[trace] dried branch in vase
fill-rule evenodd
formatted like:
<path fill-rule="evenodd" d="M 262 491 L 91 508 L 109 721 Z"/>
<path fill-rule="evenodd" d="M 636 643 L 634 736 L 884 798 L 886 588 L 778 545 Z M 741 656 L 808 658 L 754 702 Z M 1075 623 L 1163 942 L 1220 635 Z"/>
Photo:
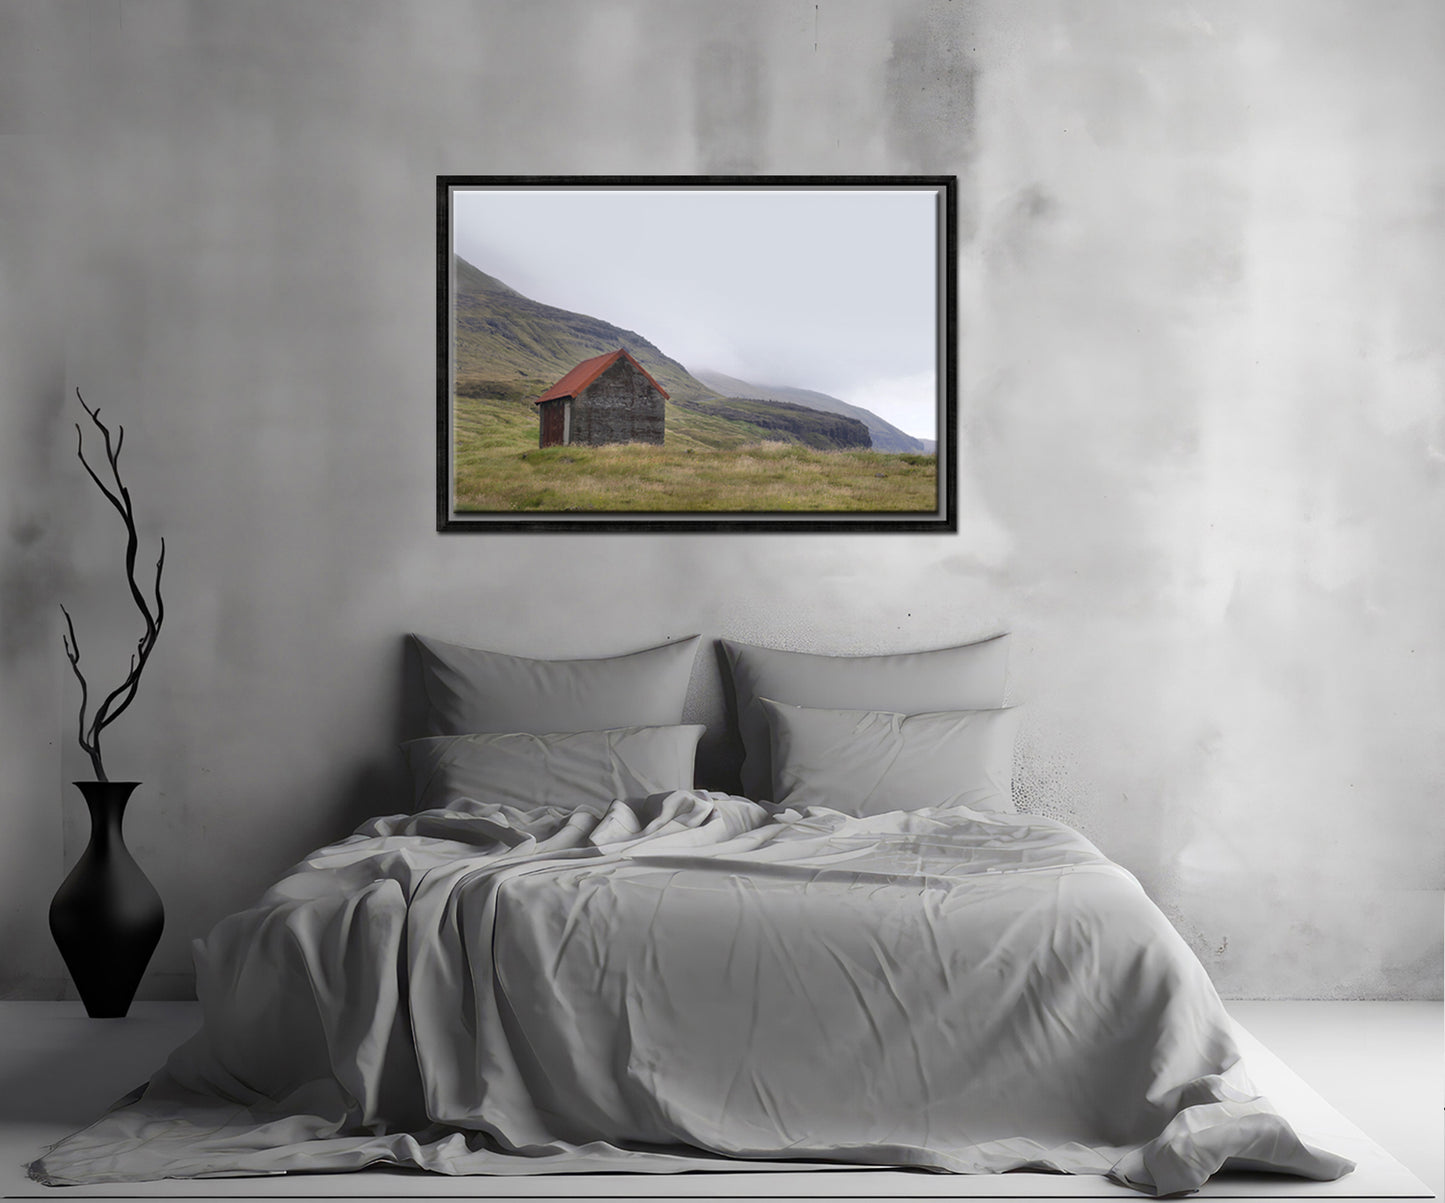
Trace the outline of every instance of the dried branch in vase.
<path fill-rule="evenodd" d="M 77 398 L 103 437 L 105 456 L 113 483 L 108 485 L 86 459 L 83 432 L 78 422 L 76 426 L 78 439 L 77 454 L 86 471 L 123 520 L 127 534 L 125 562 L 129 590 L 143 620 L 144 629 L 131 656 L 129 670 L 122 682 L 103 698 L 87 722 L 90 692 L 80 665 L 80 650 L 72 617 L 62 604 L 68 630 L 63 639 L 68 660 L 82 690 L 79 717 L 79 744 L 90 760 L 98 781 L 107 781 L 101 749 L 101 734 L 133 701 L 145 666 L 151 654 L 163 622 L 164 608 L 160 587 L 165 557 L 165 541 L 161 538 L 153 588 L 153 602 L 148 599 L 137 581 L 136 571 L 139 543 L 131 497 L 119 473 L 119 458 L 124 439 L 124 427 L 117 426 L 114 439 L 109 428 L 100 420 L 98 408 L 89 408 L 77 388 Z"/>

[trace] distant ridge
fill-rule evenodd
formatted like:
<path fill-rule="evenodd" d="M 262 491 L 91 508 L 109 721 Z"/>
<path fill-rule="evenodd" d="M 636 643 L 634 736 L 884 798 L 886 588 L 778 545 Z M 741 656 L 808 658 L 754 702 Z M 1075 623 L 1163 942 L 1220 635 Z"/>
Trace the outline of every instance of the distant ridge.
<path fill-rule="evenodd" d="M 936 447 L 934 441 L 919 439 L 902 431 L 870 411 L 824 393 L 796 387 L 754 384 L 713 370 L 693 368 L 690 373 L 700 382 L 724 395 L 757 398 L 802 405 L 818 410 L 845 415 L 860 420 L 868 427 L 874 449 L 891 452 L 932 453 Z"/>

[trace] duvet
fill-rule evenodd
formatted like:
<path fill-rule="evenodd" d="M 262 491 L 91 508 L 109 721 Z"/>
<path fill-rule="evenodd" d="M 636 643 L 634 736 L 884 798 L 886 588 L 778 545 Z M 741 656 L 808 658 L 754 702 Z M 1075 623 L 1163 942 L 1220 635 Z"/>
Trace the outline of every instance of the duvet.
<path fill-rule="evenodd" d="M 967 1174 L 1026 1169 L 1101 1175 L 1154 1195 L 1194 1189 L 1220 1168 L 1266 1169 L 1326 1180 L 1350 1171 L 1350 1162 L 1304 1144 L 1245 1076 L 1221 1003 L 1197 960 L 1129 874 L 1068 827 L 1046 818 L 948 808 L 854 818 L 821 807 L 798 812 L 716 793 L 681 791 L 589 810 L 474 805 L 378 819 L 302 861 L 250 908 L 223 921 L 195 948 L 204 1025 L 135 1096 L 34 1163 L 31 1175 L 52 1184 L 350 1169 L 381 1163 L 462 1175 L 898 1166 Z"/>

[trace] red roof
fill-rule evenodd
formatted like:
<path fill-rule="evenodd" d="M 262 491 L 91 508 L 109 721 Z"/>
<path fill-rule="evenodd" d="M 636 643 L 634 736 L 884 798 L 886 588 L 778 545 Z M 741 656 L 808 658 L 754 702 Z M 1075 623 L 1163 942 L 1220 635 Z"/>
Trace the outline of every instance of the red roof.
<path fill-rule="evenodd" d="M 579 395 L 603 373 L 623 357 L 627 360 L 666 398 L 670 399 L 668 394 L 635 359 L 624 347 L 614 351 L 584 360 L 573 368 L 555 384 L 534 401 L 534 405 L 557 399 L 574 398 Z"/>

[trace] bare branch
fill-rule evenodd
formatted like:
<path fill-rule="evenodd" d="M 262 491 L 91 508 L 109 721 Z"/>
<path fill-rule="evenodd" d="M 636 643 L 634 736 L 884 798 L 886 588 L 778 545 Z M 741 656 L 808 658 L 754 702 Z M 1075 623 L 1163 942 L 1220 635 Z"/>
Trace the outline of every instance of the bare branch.
<path fill-rule="evenodd" d="M 120 475 L 119 456 L 124 440 L 124 428 L 118 426 L 113 441 L 110 429 L 100 420 L 98 408 L 88 406 L 77 388 L 77 398 L 103 437 L 106 458 L 114 481 L 114 490 L 103 481 L 85 457 L 83 432 L 77 423 L 77 454 L 88 475 L 121 516 L 127 531 L 125 562 L 128 588 L 144 623 L 144 629 L 131 656 L 129 670 L 121 683 L 102 700 L 87 729 L 88 688 L 79 666 L 79 649 L 70 615 L 66 612 L 69 633 L 65 641 L 66 652 L 82 689 L 79 743 L 90 757 L 99 779 L 106 780 L 101 758 L 100 733 L 127 709 L 136 695 L 142 673 L 156 642 L 164 618 L 164 605 L 160 588 L 165 558 L 165 541 L 161 538 L 153 588 L 154 611 L 136 579 L 136 565 L 139 543 L 131 496 Z"/>
<path fill-rule="evenodd" d="M 76 424 L 78 438 L 77 453 L 81 463 L 91 478 L 107 499 L 121 514 L 123 518 L 126 517 L 126 509 L 120 498 L 113 494 L 103 481 L 99 477 L 85 457 L 83 445 L 83 433 L 80 426 Z"/>
<path fill-rule="evenodd" d="M 166 554 L 165 538 L 160 536 L 160 549 L 156 564 L 155 579 L 153 589 L 156 608 L 154 622 L 156 630 L 158 631 L 164 619 L 164 603 L 160 589 L 161 578 Z"/>
<path fill-rule="evenodd" d="M 107 781 L 100 754 L 97 733 L 87 730 L 85 720 L 88 695 L 87 682 L 79 666 L 80 653 L 71 615 L 62 603 L 61 609 L 65 616 L 69 635 L 63 635 L 63 641 L 69 662 L 81 688 L 81 701 L 78 726 L 78 742 L 90 759 L 98 780 Z"/>
<path fill-rule="evenodd" d="M 122 515 L 129 525 L 131 517 L 128 511 L 128 496 L 125 503 L 102 481 L 85 457 L 83 445 L 83 432 L 77 422 L 76 427 L 78 439 L 77 453 L 83 466 L 106 498 Z M 77 387 L 77 398 L 97 428 L 102 432 L 108 462 L 121 494 L 126 494 L 121 484 L 117 465 L 119 446 L 112 451 L 110 429 L 100 420 L 98 407 L 93 409 L 87 405 Z M 122 442 L 125 433 L 121 426 L 119 433 Z"/>

